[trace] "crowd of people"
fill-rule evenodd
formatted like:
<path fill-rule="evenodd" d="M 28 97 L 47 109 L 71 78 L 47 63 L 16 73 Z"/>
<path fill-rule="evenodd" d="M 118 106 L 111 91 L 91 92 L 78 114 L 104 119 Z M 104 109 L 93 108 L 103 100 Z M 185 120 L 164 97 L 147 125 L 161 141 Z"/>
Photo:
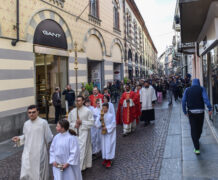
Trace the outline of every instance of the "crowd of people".
<path fill-rule="evenodd" d="M 78 180 L 82 179 L 81 171 L 92 167 L 92 160 L 102 155 L 102 165 L 107 168 L 110 168 L 115 157 L 116 143 L 116 125 L 123 125 L 123 138 L 136 130 L 137 125 L 139 121 L 143 121 L 145 127 L 155 120 L 155 103 L 162 103 L 163 98 L 165 98 L 168 90 L 169 102 L 170 106 L 172 103 L 172 96 L 174 95 L 176 101 L 181 98 L 184 87 L 189 86 L 190 82 L 177 76 L 168 79 L 164 77 L 160 78 L 153 78 L 145 80 L 129 81 L 127 83 L 119 82 L 108 83 L 101 93 L 95 86 L 91 95 L 83 86 L 80 94 L 76 97 L 74 92 L 69 84 L 61 94 L 60 88 L 56 88 L 52 99 L 56 110 L 55 117 L 56 129 L 58 133 L 54 138 L 46 120 L 40 118 L 37 106 L 33 105 L 29 106 L 27 112 L 30 120 L 25 122 L 22 136 L 17 136 L 12 139 L 18 146 L 24 144 L 24 149 L 22 157 L 21 179 L 48 179 L 48 162 L 53 165 L 53 174 L 55 180 Z M 67 119 L 60 120 L 61 96 L 65 94 Z M 50 158 L 48 158 L 47 150 L 48 145 L 51 141 L 50 152 Z M 117 111 L 114 107 L 114 103 L 117 103 Z"/>

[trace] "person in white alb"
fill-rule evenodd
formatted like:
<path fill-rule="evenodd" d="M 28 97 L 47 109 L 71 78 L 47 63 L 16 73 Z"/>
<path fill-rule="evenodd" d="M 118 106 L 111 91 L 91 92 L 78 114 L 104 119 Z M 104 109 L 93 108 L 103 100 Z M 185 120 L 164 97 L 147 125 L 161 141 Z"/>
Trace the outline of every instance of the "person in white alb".
<path fill-rule="evenodd" d="M 73 130 L 69 129 L 69 122 L 66 120 L 59 120 L 57 124 L 56 129 L 58 133 L 54 138 L 51 145 L 50 150 L 50 162 L 53 166 L 53 170 L 54 180 L 82 180 L 82 176 L 80 168 L 80 151 L 79 147 L 78 138 L 77 139 L 76 134 Z"/>
<path fill-rule="evenodd" d="M 76 100 L 76 103 L 77 107 L 75 108 L 69 113 L 68 120 L 70 124 L 70 128 L 77 132 L 78 137 L 79 141 L 80 151 L 80 166 L 81 170 L 85 170 L 87 168 L 91 168 L 92 166 L 92 154 L 91 135 L 90 130 L 91 128 L 94 124 L 94 120 L 92 112 L 86 107 L 82 104 L 84 104 L 84 97 L 82 96 L 78 96 Z"/>
<path fill-rule="evenodd" d="M 48 158 L 47 147 L 48 145 L 51 141 L 53 137 L 52 133 L 46 120 L 40 118 L 38 115 L 39 114 L 38 109 L 36 105 L 32 105 L 28 107 L 27 111 L 29 118 L 29 120 L 24 123 L 23 131 L 23 135 L 14 137 L 12 139 L 18 146 L 20 145 L 24 145 L 24 148 L 22 156 L 21 171 L 20 180 L 45 180 L 49 179 L 49 167 Z"/>
<path fill-rule="evenodd" d="M 103 161 L 102 166 L 103 164 L 106 168 L 110 168 L 112 164 L 112 161 L 115 157 L 116 139 L 116 119 L 112 117 L 115 116 L 109 112 L 109 105 L 108 103 L 104 103 L 102 108 L 103 108 L 104 115 L 103 116 L 103 120 L 100 118 L 99 116 L 98 123 L 98 127 L 101 128 L 102 131 L 106 132 L 104 133 L 102 132 L 101 136 L 102 150 L 102 157 Z M 103 122 L 104 121 L 105 126 L 102 126 L 102 120 Z"/>
<path fill-rule="evenodd" d="M 155 119 L 155 117 L 154 104 L 157 99 L 156 94 L 154 88 L 150 85 L 148 81 L 145 81 L 144 86 L 141 90 L 140 100 L 141 104 L 142 113 L 141 117 L 141 121 L 144 121 L 145 123 L 144 125 L 146 126 L 150 124 L 150 121 L 154 121 Z"/>

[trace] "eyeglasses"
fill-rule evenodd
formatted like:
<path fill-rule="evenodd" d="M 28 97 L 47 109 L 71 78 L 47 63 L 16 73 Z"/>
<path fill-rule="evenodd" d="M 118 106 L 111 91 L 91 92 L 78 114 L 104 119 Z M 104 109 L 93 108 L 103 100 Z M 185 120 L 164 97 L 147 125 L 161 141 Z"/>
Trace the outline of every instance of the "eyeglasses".
<path fill-rule="evenodd" d="M 35 111 L 29 111 L 28 114 L 35 114 L 37 112 Z"/>

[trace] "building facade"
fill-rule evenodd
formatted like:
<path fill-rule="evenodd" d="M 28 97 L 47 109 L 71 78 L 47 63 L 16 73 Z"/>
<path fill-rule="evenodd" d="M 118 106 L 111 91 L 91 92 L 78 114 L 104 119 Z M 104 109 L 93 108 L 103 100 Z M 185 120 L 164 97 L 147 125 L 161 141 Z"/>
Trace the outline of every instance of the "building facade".
<path fill-rule="evenodd" d="M 134 1 L 130 0 L 126 0 L 126 2 L 124 5 L 124 13 L 125 17 L 124 18 L 124 40 L 125 40 L 124 44 L 126 61 L 125 64 L 125 77 L 128 77 L 129 79 L 133 79 L 145 78 L 154 73 L 157 66 L 156 62 L 157 60 L 157 51 L 154 45 L 146 26 L 144 21 Z"/>
<path fill-rule="evenodd" d="M 26 109 L 29 104 L 37 104 L 40 109 L 40 114 L 43 118 L 52 119 L 54 116 L 54 110 L 51 100 L 51 96 L 57 86 L 63 90 L 67 84 L 70 84 L 74 90 L 76 81 L 74 65 L 75 57 L 75 43 L 77 44 L 78 68 L 78 76 L 79 88 L 82 83 L 92 83 L 102 89 L 108 81 L 121 80 L 124 78 L 125 62 L 125 22 L 124 7 L 127 2 L 122 0 L 112 0 L 108 1 L 92 0 L 74 1 L 56 0 L 52 1 L 48 0 L 29 0 L 15 1 L 9 0 L 0 4 L 1 13 L 0 14 L 0 107 L 0 141 L 21 133 L 21 129 L 26 118 Z M 138 58 L 143 57 L 143 51 L 141 51 Z M 63 106 L 64 108 L 64 97 L 62 97 Z"/>

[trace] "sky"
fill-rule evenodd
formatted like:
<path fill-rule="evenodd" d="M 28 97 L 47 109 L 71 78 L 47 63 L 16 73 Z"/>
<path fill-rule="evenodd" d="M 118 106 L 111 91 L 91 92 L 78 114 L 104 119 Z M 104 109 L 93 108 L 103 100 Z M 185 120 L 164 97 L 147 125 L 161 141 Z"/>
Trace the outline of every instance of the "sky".
<path fill-rule="evenodd" d="M 140 12 L 144 19 L 147 28 L 156 48 L 158 52 L 158 56 L 159 56 L 165 51 L 166 47 L 172 44 L 172 38 L 174 34 L 174 32 L 172 28 L 175 9 L 176 4 L 176 0 L 135 0 L 136 3 L 140 11 Z"/>

